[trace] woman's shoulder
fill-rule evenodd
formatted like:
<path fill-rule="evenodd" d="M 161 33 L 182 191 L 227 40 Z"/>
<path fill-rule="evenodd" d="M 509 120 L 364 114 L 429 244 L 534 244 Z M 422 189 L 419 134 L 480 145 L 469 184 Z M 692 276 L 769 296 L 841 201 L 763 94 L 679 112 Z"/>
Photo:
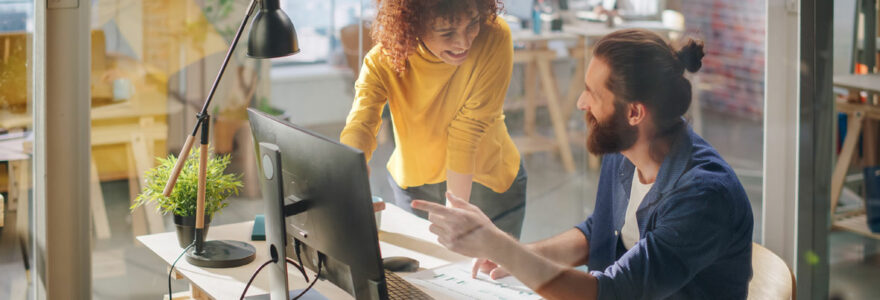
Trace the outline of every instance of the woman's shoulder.
<path fill-rule="evenodd" d="M 364 66 L 372 70 L 385 69 L 390 67 L 390 62 L 388 57 L 382 52 L 385 51 L 381 45 L 381 44 L 375 44 L 364 56 Z"/>
<path fill-rule="evenodd" d="M 512 53 L 512 46 L 513 48 L 511 33 L 507 23 L 499 15 L 492 20 L 483 25 L 480 33 L 474 43 L 474 49 L 479 53 L 477 56 L 481 57 L 480 61 L 488 60 L 507 59 L 500 55 L 498 50 L 510 48 Z"/>
<path fill-rule="evenodd" d="M 497 16 L 491 21 L 487 22 L 485 31 L 486 37 L 490 42 L 491 44 L 500 43 L 510 43 L 512 38 L 511 33 L 509 26 L 505 20 L 501 16 Z"/>

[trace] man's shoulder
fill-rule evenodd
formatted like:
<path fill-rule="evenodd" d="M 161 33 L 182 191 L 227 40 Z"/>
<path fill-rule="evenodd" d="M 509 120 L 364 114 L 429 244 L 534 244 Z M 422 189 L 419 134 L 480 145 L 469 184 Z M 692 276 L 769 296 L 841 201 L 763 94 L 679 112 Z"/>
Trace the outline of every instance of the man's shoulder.
<path fill-rule="evenodd" d="M 731 210 L 746 214 L 750 213 L 751 209 L 743 209 L 751 206 L 744 188 L 734 171 L 713 147 L 697 135 L 693 133 L 691 152 L 687 166 L 666 195 L 670 200 L 669 205 L 678 205 L 674 199 L 686 200 L 697 205 L 702 205 L 704 200 L 711 202 L 712 206 L 722 210 Z"/>
<path fill-rule="evenodd" d="M 687 168 L 682 174 L 676 185 L 685 188 L 691 188 L 729 194 L 733 190 L 741 190 L 742 186 L 737 176 L 732 168 L 710 144 L 693 132 L 691 136 L 693 146 L 692 146 Z"/>

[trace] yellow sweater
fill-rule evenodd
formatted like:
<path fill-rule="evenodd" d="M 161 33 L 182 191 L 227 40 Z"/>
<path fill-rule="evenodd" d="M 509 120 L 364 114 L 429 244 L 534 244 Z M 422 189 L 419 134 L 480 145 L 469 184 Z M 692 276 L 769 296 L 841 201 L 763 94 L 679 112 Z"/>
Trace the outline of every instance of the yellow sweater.
<path fill-rule="evenodd" d="M 388 102 L 394 127 L 396 147 L 387 165 L 389 173 L 402 188 L 442 182 L 446 180 L 446 170 L 473 175 L 475 181 L 499 193 L 506 191 L 512 183 L 519 169 L 520 155 L 510 137 L 505 124 L 502 108 L 512 71 L 513 48 L 509 27 L 500 17 L 493 24 L 483 24 L 480 32 L 473 42 L 468 58 L 459 66 L 447 65 L 420 44 L 416 52 L 407 58 L 406 72 L 401 75 L 396 73 L 378 45 L 367 53 L 358 79 L 355 84 L 355 99 L 340 138 L 341 142 L 364 151 L 368 161 L 376 147 L 376 136 L 380 127 L 382 110 Z"/>

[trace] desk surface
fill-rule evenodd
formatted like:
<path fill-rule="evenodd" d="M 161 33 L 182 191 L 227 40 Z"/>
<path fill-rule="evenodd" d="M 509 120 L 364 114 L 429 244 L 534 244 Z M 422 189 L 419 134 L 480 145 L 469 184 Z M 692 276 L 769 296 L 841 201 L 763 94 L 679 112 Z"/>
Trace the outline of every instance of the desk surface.
<path fill-rule="evenodd" d="M 850 74 L 846 75 L 837 75 L 833 76 L 833 85 L 840 87 L 875 92 L 880 92 L 880 74 Z"/>
<path fill-rule="evenodd" d="M 419 260 L 421 268 L 428 269 L 469 259 L 446 249 L 436 242 L 436 236 L 428 231 L 429 222 L 408 213 L 393 205 L 389 205 L 383 213 L 380 234 L 380 249 L 383 257 L 394 256 L 407 256 Z M 241 267 L 221 269 L 200 268 L 190 264 L 182 257 L 174 268 L 181 275 L 215 299 L 238 299 L 247 281 L 259 265 L 268 260 L 268 250 L 264 241 L 250 241 L 253 221 L 217 226 L 210 226 L 207 240 L 216 240 L 220 239 L 246 241 L 257 249 L 255 261 Z M 178 257 L 182 251 L 178 244 L 175 231 L 136 237 L 137 239 L 169 265 Z M 313 287 L 328 299 L 348 299 L 352 297 L 328 281 L 321 280 Z M 248 295 L 257 295 L 269 293 L 268 272 L 261 272 L 256 278 L 248 291 Z M 307 285 L 298 272 L 289 268 L 289 289 L 301 289 Z M 441 297 L 429 291 L 425 291 L 437 299 Z M 314 276 L 313 272 L 308 272 L 310 277 Z"/>

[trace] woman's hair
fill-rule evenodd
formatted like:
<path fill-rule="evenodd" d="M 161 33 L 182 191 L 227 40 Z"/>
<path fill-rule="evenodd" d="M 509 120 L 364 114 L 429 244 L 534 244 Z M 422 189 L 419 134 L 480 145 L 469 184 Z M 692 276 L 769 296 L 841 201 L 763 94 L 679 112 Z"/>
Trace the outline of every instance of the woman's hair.
<path fill-rule="evenodd" d="M 485 22 L 492 22 L 502 7 L 502 0 L 377 0 L 378 14 L 371 30 L 372 39 L 380 46 L 383 54 L 388 58 L 395 70 L 399 73 L 404 73 L 407 57 L 413 53 L 418 46 L 418 38 L 426 33 L 430 24 L 438 17 L 446 19 L 451 23 L 457 22 L 459 17 L 472 11 L 476 10 L 480 18 Z"/>
<path fill-rule="evenodd" d="M 684 46 L 677 50 L 655 33 L 642 29 L 628 29 L 617 31 L 603 37 L 595 45 L 594 56 L 607 63 L 611 70 L 606 86 L 615 95 L 615 101 L 624 101 L 624 103 L 642 102 L 652 114 L 659 135 L 663 135 L 684 127 L 681 118 L 688 109 L 692 100 L 691 83 L 684 75 L 684 71 L 695 72 L 701 68 L 704 51 L 702 42 L 690 38 L 685 42 Z"/>

